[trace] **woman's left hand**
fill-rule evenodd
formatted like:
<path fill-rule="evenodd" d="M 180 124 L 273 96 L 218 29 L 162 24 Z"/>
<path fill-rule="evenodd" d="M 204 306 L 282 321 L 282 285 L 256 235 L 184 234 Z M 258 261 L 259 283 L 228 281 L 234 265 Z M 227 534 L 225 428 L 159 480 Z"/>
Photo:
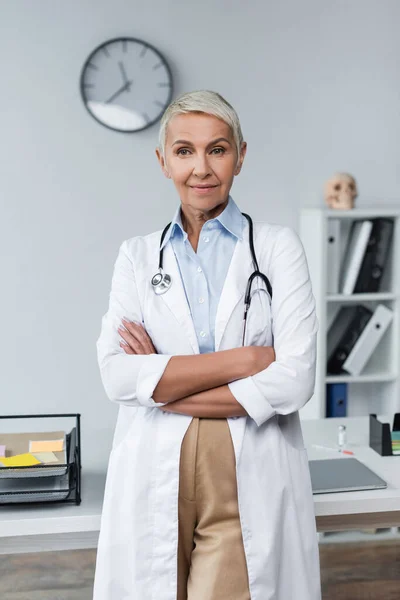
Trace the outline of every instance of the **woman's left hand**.
<path fill-rule="evenodd" d="M 120 342 L 120 346 L 124 349 L 125 353 L 130 354 L 142 355 L 145 354 L 157 354 L 151 339 L 142 325 L 141 325 L 122 319 L 123 327 L 118 328 L 118 333 L 126 342 Z"/>

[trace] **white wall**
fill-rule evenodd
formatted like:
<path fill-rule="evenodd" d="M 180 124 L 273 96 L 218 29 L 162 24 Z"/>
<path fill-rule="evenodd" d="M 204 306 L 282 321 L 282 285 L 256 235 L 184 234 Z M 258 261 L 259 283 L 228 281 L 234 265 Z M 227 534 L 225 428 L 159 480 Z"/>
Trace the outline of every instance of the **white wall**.
<path fill-rule="evenodd" d="M 122 35 L 142 38 L 159 48 L 171 65 L 176 85 L 174 95 L 193 89 L 208 88 L 221 92 L 238 110 L 248 148 L 245 165 L 231 192 L 241 209 L 258 218 L 297 227 L 299 207 L 303 204 L 319 205 L 323 181 L 337 170 L 348 170 L 356 176 L 360 189 L 359 204 L 399 201 L 399 117 L 400 79 L 398 75 L 400 4 L 395 0 L 298 0 L 245 2 L 241 0 L 163 1 L 86 0 L 64 3 L 52 0 L 0 2 L 1 95 L 0 100 L 1 297 L 1 413 L 81 411 L 82 415 L 84 468 L 104 469 L 110 448 L 117 407 L 107 400 L 99 378 L 95 345 L 108 301 L 112 270 L 120 243 L 126 238 L 160 229 L 171 217 L 179 200 L 170 181 L 163 178 L 155 159 L 157 126 L 134 135 L 118 134 L 98 125 L 84 109 L 79 92 L 79 72 L 88 54 L 104 40 Z"/>

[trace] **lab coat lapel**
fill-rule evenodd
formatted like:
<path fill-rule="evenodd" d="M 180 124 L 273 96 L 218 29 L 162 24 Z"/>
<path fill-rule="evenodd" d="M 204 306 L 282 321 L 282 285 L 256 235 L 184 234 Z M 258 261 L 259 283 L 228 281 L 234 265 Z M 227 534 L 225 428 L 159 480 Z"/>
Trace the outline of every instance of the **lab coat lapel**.
<path fill-rule="evenodd" d="M 195 329 L 186 295 L 181 278 L 178 264 L 171 243 L 167 243 L 164 248 L 163 257 L 163 270 L 171 276 L 171 286 L 168 291 L 161 295 L 162 300 L 166 303 L 173 314 L 186 333 L 194 354 L 199 354 L 199 348 Z"/>
<path fill-rule="evenodd" d="M 233 311 L 239 301 L 244 300 L 244 296 L 248 279 L 253 270 L 253 266 L 248 241 L 248 226 L 247 221 L 243 229 L 243 238 L 237 240 L 222 291 L 217 309 L 215 324 L 215 351 L 219 350 L 222 338 Z"/>

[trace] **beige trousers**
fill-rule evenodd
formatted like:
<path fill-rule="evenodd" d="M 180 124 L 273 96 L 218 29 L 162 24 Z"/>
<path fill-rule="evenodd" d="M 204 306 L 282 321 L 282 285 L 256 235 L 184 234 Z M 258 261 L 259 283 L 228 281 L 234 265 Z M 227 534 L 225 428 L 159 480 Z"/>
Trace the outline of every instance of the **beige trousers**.
<path fill-rule="evenodd" d="M 250 600 L 247 570 L 238 507 L 236 474 L 234 450 L 227 419 L 193 418 L 182 442 L 180 462 L 179 502 L 178 506 L 179 524 L 178 559 L 178 589 L 177 600 Z"/>

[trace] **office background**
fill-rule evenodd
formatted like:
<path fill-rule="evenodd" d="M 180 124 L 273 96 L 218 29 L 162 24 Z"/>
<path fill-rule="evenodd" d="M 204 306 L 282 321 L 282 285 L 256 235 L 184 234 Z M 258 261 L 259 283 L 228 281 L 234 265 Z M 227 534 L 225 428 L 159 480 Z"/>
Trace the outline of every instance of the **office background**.
<path fill-rule="evenodd" d="M 95 346 L 103 314 L 107 311 L 113 265 L 122 240 L 161 229 L 170 219 L 179 201 L 172 183 L 163 176 L 155 159 L 158 125 L 137 134 L 121 134 L 107 129 L 93 120 L 84 108 L 79 91 L 80 70 L 90 52 L 106 39 L 126 35 L 142 39 L 159 48 L 173 69 L 174 97 L 184 91 L 206 88 L 220 92 L 238 111 L 248 148 L 243 170 L 231 191 L 237 205 L 255 218 L 297 227 L 300 207 L 321 205 L 323 181 L 339 169 L 355 174 L 361 192 L 356 205 L 398 203 L 400 140 L 399 130 L 400 80 L 398 69 L 400 4 L 395 0 L 295 0 L 273 1 L 205 0 L 200 4 L 180 0 L 136 2 L 95 0 L 67 3 L 51 0 L 7 2 L 1 1 L 0 46 L 2 59 L 0 107 L 1 262 L 2 284 L 0 302 L 2 316 L 1 373 L 2 388 L 1 413 L 82 412 L 82 456 L 84 469 L 104 470 L 110 449 L 117 408 L 105 395 L 98 371 Z"/>

